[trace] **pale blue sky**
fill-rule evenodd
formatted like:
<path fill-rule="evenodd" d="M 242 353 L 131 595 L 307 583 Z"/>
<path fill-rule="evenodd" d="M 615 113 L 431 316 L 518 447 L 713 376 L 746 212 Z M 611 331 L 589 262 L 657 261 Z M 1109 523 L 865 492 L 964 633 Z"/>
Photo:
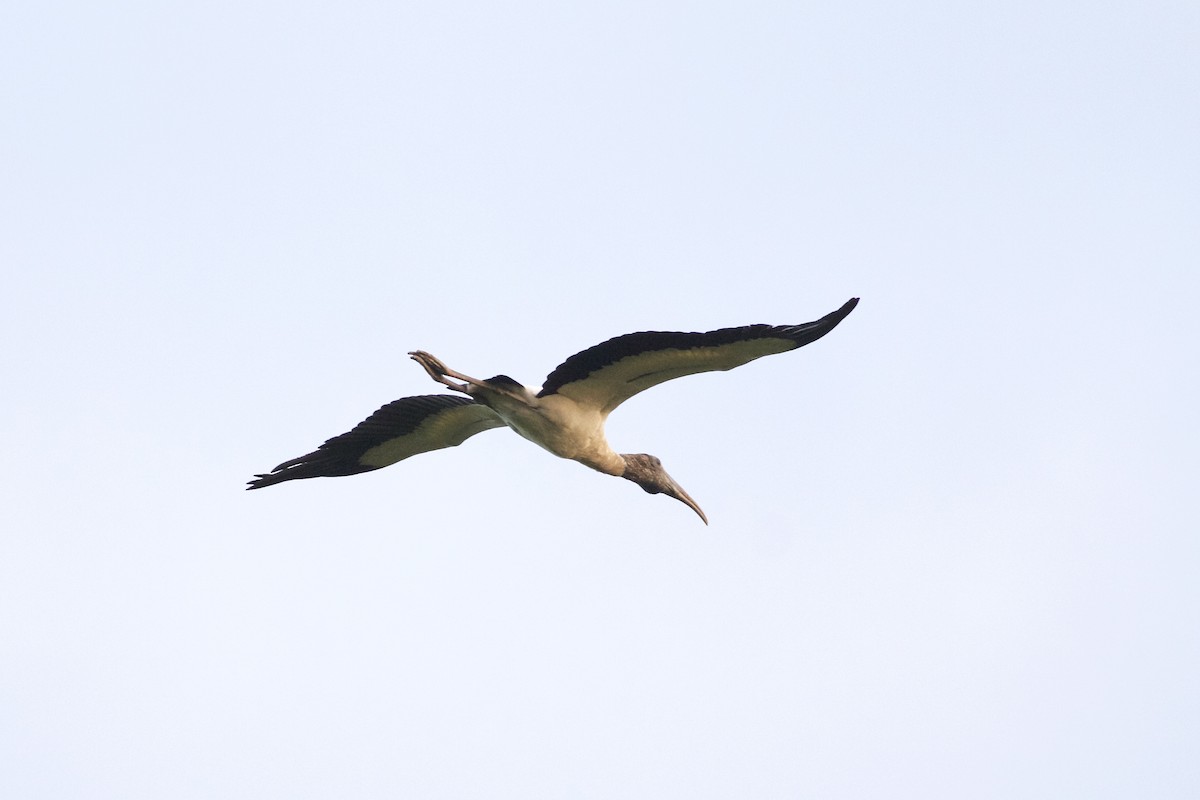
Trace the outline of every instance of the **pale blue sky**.
<path fill-rule="evenodd" d="M 252 3 L 24 3 L 5 10 L 0 28 L 0 259 L 8 277 L 0 321 L 5 529 L 0 546 L 0 793 L 4 798 L 1191 798 L 1200 794 L 1200 538 L 1197 534 L 1200 193 L 1200 12 L 1194 3 Z M 423 347 L 469 375 L 508 374 L 533 386 L 570 353 L 626 331 L 811 321 L 857 295 L 863 303 L 832 335 L 798 352 L 661 386 L 620 408 L 608 429 L 617 450 L 654 453 L 709 513 L 708 529 L 684 506 L 552 457 L 503 430 L 366 476 L 296 482 L 248 494 L 243 481 L 340 433 L 392 398 L 438 390 L 404 353 Z"/>

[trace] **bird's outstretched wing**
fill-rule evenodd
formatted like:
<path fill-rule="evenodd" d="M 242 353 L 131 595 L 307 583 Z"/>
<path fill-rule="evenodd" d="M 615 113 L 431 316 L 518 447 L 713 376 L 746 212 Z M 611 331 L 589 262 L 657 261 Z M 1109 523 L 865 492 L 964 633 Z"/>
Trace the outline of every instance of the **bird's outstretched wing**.
<path fill-rule="evenodd" d="M 671 379 L 707 371 L 728 370 L 763 356 L 789 351 L 817 340 L 837 326 L 857 305 L 859 298 L 852 298 L 839 309 L 814 322 L 790 326 L 751 325 L 704 332 L 639 332 L 616 337 L 572 356 L 550 373 L 538 395 L 562 394 L 586 406 L 600 409 L 606 414 L 637 393 Z"/>
<path fill-rule="evenodd" d="M 249 484 L 249 489 L 258 489 L 288 480 L 327 476 L 344 476 L 381 468 L 418 454 L 458 445 L 476 433 L 506 425 L 491 409 L 468 398 L 449 395 L 423 395 L 403 398 L 383 406 L 348 432 L 329 439 L 315 451 L 280 464 L 268 474 L 258 474 Z"/>

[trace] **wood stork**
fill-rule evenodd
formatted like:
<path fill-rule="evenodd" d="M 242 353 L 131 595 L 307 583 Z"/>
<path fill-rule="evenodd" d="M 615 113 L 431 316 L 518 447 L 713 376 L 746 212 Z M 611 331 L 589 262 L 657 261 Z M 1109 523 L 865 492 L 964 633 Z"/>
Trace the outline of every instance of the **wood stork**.
<path fill-rule="evenodd" d="M 603 427 L 609 414 L 631 396 L 668 380 L 702 372 L 731 369 L 764 356 L 789 351 L 818 340 L 839 324 L 858 304 L 854 297 L 837 310 L 808 324 L 777 326 L 759 324 L 700 332 L 640 332 L 619 336 L 575 354 L 553 370 L 537 393 L 504 374 L 482 381 L 452 370 L 425 350 L 408 353 L 436 381 L 465 396 L 439 394 L 408 397 L 386 404 L 350 431 L 330 439 L 313 452 L 285 462 L 248 483 L 253 490 L 290 480 L 356 474 L 384 467 L 421 453 L 458 445 L 478 432 L 505 426 L 557 456 L 577 461 L 597 471 L 633 481 L 650 494 L 663 493 L 684 503 L 708 523 L 703 510 L 663 468 L 659 458 L 645 454 L 617 454 L 606 441 Z"/>

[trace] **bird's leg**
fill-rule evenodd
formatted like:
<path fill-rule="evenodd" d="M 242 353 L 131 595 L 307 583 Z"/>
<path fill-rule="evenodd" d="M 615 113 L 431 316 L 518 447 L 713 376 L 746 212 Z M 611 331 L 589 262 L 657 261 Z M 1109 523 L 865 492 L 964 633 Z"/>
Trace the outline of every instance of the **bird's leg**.
<path fill-rule="evenodd" d="M 436 357 L 424 351 L 414 351 L 409 353 L 410 357 L 424 368 L 431 378 L 453 390 L 469 394 L 469 385 L 486 386 L 483 382 L 452 370 L 447 367 Z M 456 378 L 466 382 L 463 384 L 455 383 L 449 378 Z"/>

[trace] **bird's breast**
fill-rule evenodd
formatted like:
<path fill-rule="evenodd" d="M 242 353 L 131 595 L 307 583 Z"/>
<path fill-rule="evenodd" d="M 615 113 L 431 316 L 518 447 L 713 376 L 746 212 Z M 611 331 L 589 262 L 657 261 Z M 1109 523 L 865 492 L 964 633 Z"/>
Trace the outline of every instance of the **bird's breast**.
<path fill-rule="evenodd" d="M 566 397 L 556 395 L 538 399 L 537 405 L 507 404 L 493 408 L 515 432 L 557 456 L 577 461 L 601 472 L 618 475 L 624 471 L 624 461 L 608 444 L 604 435 L 602 414 L 583 407 Z"/>

